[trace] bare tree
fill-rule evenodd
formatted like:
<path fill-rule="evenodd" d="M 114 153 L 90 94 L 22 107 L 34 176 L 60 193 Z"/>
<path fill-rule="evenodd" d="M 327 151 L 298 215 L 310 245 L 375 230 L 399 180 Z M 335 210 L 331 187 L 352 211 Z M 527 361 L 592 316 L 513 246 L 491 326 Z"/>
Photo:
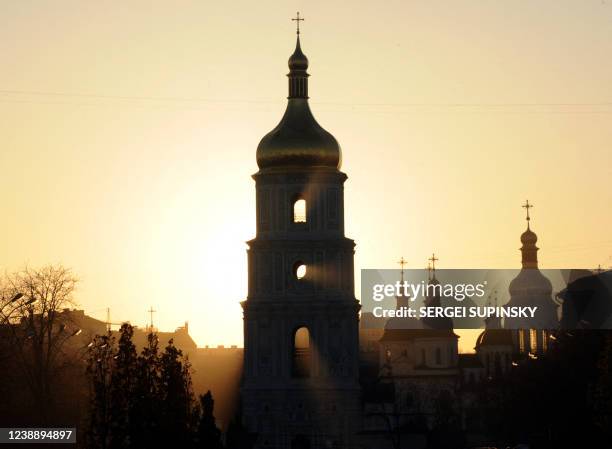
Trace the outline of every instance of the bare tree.
<path fill-rule="evenodd" d="M 69 269 L 59 266 L 48 265 L 38 269 L 27 268 L 17 273 L 5 275 L 3 282 L 0 322 L 2 326 L 3 339 L 8 343 L 9 355 L 17 373 L 25 383 L 40 415 L 41 424 L 47 422 L 49 411 L 53 401 L 53 385 L 68 362 L 63 349 L 70 338 L 80 333 L 80 329 L 70 322 L 69 315 L 62 312 L 74 304 L 73 294 L 78 280 Z"/>

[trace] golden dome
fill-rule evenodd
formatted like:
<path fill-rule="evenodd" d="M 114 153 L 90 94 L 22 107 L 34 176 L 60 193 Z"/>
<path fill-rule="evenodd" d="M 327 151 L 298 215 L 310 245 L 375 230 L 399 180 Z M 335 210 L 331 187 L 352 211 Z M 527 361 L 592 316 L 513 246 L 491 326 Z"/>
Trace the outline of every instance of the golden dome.
<path fill-rule="evenodd" d="M 341 164 L 341 152 L 340 147 L 336 139 L 319 125 L 312 114 L 306 99 L 290 99 L 283 117 L 280 123 L 260 141 L 257 150 L 257 163 L 260 169 L 275 167 L 304 166 L 312 167 L 319 166 L 339 169 Z"/>
<path fill-rule="evenodd" d="M 262 138 L 257 149 L 257 163 L 260 169 L 299 167 L 321 167 L 335 169 L 339 169 L 341 165 L 341 150 L 337 140 L 317 123 L 310 109 L 308 102 L 308 75 L 306 71 L 308 64 L 308 60 L 301 50 L 300 43 L 298 35 L 295 51 L 289 59 L 289 92 L 287 108 L 283 117 L 280 122 L 275 128 Z"/>

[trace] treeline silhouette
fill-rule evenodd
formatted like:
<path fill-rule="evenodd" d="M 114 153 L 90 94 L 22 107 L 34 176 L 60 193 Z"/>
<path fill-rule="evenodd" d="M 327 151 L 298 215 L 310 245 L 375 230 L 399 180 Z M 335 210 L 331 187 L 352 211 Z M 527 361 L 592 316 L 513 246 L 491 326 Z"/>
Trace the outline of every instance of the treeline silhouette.
<path fill-rule="evenodd" d="M 148 447 L 197 448 L 249 448 L 250 439 L 241 426 L 239 416 L 230 422 L 224 436 L 215 425 L 213 398 L 211 392 L 196 398 L 192 388 L 191 378 L 193 371 L 187 357 L 171 342 L 164 348 L 160 348 L 156 334 L 149 334 L 145 347 L 138 353 L 133 341 L 134 328 L 126 323 L 118 334 L 97 335 L 70 311 L 76 306 L 74 295 L 78 279 L 71 270 L 60 265 L 48 265 L 38 268 L 26 267 L 18 272 L 0 274 L 0 427 L 77 427 L 77 447 L 98 448 L 141 448 Z"/>
<path fill-rule="evenodd" d="M 125 323 L 119 333 L 94 336 L 75 322 L 65 310 L 75 305 L 73 293 L 78 280 L 70 270 L 60 266 L 46 266 L 38 269 L 30 268 L 0 277 L 0 427 L 77 427 L 77 446 L 90 449 L 201 448 L 249 449 L 257 436 L 246 433 L 238 415 L 223 436 L 215 423 L 215 403 L 210 392 L 198 397 L 192 389 L 192 368 L 188 359 L 172 342 L 162 349 L 155 334 L 149 334 L 143 349 L 139 352 L 133 343 L 134 328 Z M 403 434 L 426 434 L 428 449 L 452 449 L 464 447 L 470 435 L 478 434 L 498 447 L 528 442 L 532 448 L 609 447 L 612 440 L 612 330 L 555 330 L 546 354 L 517 358 L 507 372 L 498 371 L 492 376 L 474 384 L 458 384 L 450 397 L 440 397 L 435 412 L 433 429 L 428 429 L 421 416 L 415 416 L 411 427 L 389 429 L 389 435 L 397 448 Z M 392 405 L 385 418 L 395 423 L 399 412 L 393 406 L 409 399 L 392 394 L 385 405 Z M 383 393 L 375 390 L 373 400 L 383 400 Z"/>
<path fill-rule="evenodd" d="M 75 306 L 74 293 L 78 280 L 71 270 L 62 266 L 47 265 L 39 268 L 26 267 L 18 272 L 0 274 L 0 423 L 1 427 L 18 426 L 75 426 L 79 421 L 86 398 L 83 370 L 83 337 L 82 330 L 63 311 Z"/>
<path fill-rule="evenodd" d="M 134 331 L 130 324 L 122 324 L 118 341 L 111 335 L 96 336 L 90 344 L 87 371 L 91 388 L 87 437 L 87 447 L 99 449 L 120 449 L 154 447 L 190 449 L 200 448 L 213 449 L 242 449 L 250 447 L 250 437 L 238 419 L 230 422 L 224 444 L 214 419 L 214 401 L 210 391 L 196 399 L 193 392 L 191 379 L 192 369 L 188 359 L 171 341 L 161 352 L 156 333 L 148 333 L 146 346 L 138 354 L 132 340 Z"/>

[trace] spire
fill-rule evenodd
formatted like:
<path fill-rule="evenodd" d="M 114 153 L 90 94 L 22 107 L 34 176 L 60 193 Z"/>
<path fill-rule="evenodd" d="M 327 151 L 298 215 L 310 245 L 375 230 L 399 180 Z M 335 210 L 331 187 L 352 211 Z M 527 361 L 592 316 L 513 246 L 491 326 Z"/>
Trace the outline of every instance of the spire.
<path fill-rule="evenodd" d="M 426 288 L 424 303 L 425 307 L 440 307 L 442 304 L 442 286 L 436 278 L 435 271 L 435 263 L 439 260 L 433 252 L 432 255 L 428 260 L 428 270 L 430 270 L 431 276 L 428 281 Z M 453 322 L 450 317 L 432 316 L 427 316 L 420 318 L 424 328 L 453 330 Z"/>
<path fill-rule="evenodd" d="M 299 17 L 299 11 L 296 18 L 292 18 L 291 21 L 296 21 L 297 25 L 296 34 L 297 34 L 296 47 L 294 52 L 289 59 L 288 63 L 290 72 L 287 76 L 289 77 L 289 99 L 294 98 L 308 98 L 308 74 L 306 71 L 308 67 L 308 60 L 301 50 L 300 39 L 300 32 L 299 25 L 300 21 L 304 21 L 304 19 Z"/>
<path fill-rule="evenodd" d="M 534 205 L 529 204 L 529 202 L 527 199 L 524 205 L 521 206 L 526 209 L 526 213 L 527 229 L 529 229 L 530 220 L 529 209 L 534 207 L 532 206 Z"/>
<path fill-rule="evenodd" d="M 431 267 L 432 279 L 435 279 L 435 269 L 436 271 L 435 265 L 436 261 L 440 260 L 437 257 L 436 259 L 435 253 L 432 253 L 432 257 L 427 260 L 432 264 L 430 266 L 428 263 L 428 268 L 429 266 Z"/>
<path fill-rule="evenodd" d="M 484 323 L 485 321 L 485 329 L 501 329 L 502 327 L 501 317 L 493 315 L 493 316 L 485 318 Z M 491 299 L 491 295 L 489 295 L 488 300 L 488 306 L 492 306 L 497 307 L 498 303 L 497 289 L 494 292 L 494 298 L 492 303 Z"/>
<path fill-rule="evenodd" d="M 405 282 L 404 281 L 404 266 L 407 265 L 407 261 L 402 256 L 398 262 L 396 262 L 400 265 L 401 269 L 401 283 Z"/>
<path fill-rule="evenodd" d="M 531 218 L 529 213 L 529 209 L 534 207 L 526 200 L 525 204 L 521 206 L 526 209 L 527 230 L 521 235 L 521 241 L 522 245 L 521 249 L 522 257 L 522 268 L 537 269 L 538 267 L 537 252 L 539 248 L 536 246 L 537 236 L 530 228 L 530 222 Z"/>
<path fill-rule="evenodd" d="M 396 309 L 399 310 L 403 307 L 407 307 L 409 304 L 409 297 L 403 294 L 399 294 L 396 298 Z M 401 268 L 401 277 L 400 284 L 403 290 L 404 278 L 404 266 L 408 264 L 402 256 L 398 262 Z"/>
<path fill-rule="evenodd" d="M 279 124 L 260 141 L 257 150 L 257 163 L 260 170 L 301 169 L 333 170 L 337 171 L 341 165 L 341 149 L 336 139 L 318 124 L 311 111 L 308 102 L 308 58 L 302 53 L 300 41 L 300 28 L 296 29 L 297 37 L 295 50 L 289 59 L 288 64 L 290 70 L 288 74 L 289 95 L 285 113 Z M 305 20 L 298 15 L 294 20 L 298 23 Z"/>
<path fill-rule="evenodd" d="M 439 286 L 440 282 L 437 280 L 435 272 L 435 264 L 439 259 L 435 255 L 435 253 L 432 253 L 432 257 L 428 259 L 428 285 L 426 297 L 425 301 L 426 305 L 431 306 L 440 306 L 440 295 L 441 291 Z M 430 291 L 430 286 L 436 286 L 438 287 L 433 287 Z"/>

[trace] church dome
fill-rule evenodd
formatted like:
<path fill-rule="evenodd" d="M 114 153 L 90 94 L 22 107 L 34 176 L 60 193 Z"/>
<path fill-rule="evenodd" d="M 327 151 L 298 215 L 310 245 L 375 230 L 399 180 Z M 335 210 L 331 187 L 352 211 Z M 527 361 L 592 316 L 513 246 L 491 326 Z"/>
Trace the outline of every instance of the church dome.
<path fill-rule="evenodd" d="M 537 235 L 532 231 L 528 228 L 521 236 L 521 241 L 523 245 L 535 245 L 537 242 Z"/>
<path fill-rule="evenodd" d="M 513 340 L 511 331 L 507 329 L 486 329 L 478 336 L 476 343 L 476 348 L 483 346 L 513 346 Z"/>
<path fill-rule="evenodd" d="M 301 167 L 306 167 L 310 168 L 319 167 L 334 169 L 339 169 L 341 165 L 341 151 L 340 146 L 335 138 L 318 124 L 311 111 L 308 102 L 308 60 L 301 50 L 299 37 L 293 54 L 289 59 L 289 92 L 287 108 L 280 122 L 275 128 L 262 138 L 258 146 L 256 155 L 258 167 L 262 169 Z"/>
<path fill-rule="evenodd" d="M 288 61 L 288 65 L 291 70 L 307 70 L 308 66 L 308 59 L 303 53 L 300 46 L 299 35 L 298 38 L 295 51 L 290 57 Z"/>
<path fill-rule="evenodd" d="M 256 155 L 259 168 L 263 169 L 277 167 L 326 167 L 339 169 L 341 165 L 341 149 L 336 139 L 319 125 L 312 114 L 306 99 L 289 99 L 286 111 L 280 123 L 275 128 L 262 138 L 258 146 Z"/>
<path fill-rule="evenodd" d="M 552 291 L 552 285 L 549 279 L 542 274 L 536 267 L 532 269 L 522 269 L 517 276 L 510 282 L 509 291 L 511 297 L 524 298 L 542 297 L 550 298 Z"/>

